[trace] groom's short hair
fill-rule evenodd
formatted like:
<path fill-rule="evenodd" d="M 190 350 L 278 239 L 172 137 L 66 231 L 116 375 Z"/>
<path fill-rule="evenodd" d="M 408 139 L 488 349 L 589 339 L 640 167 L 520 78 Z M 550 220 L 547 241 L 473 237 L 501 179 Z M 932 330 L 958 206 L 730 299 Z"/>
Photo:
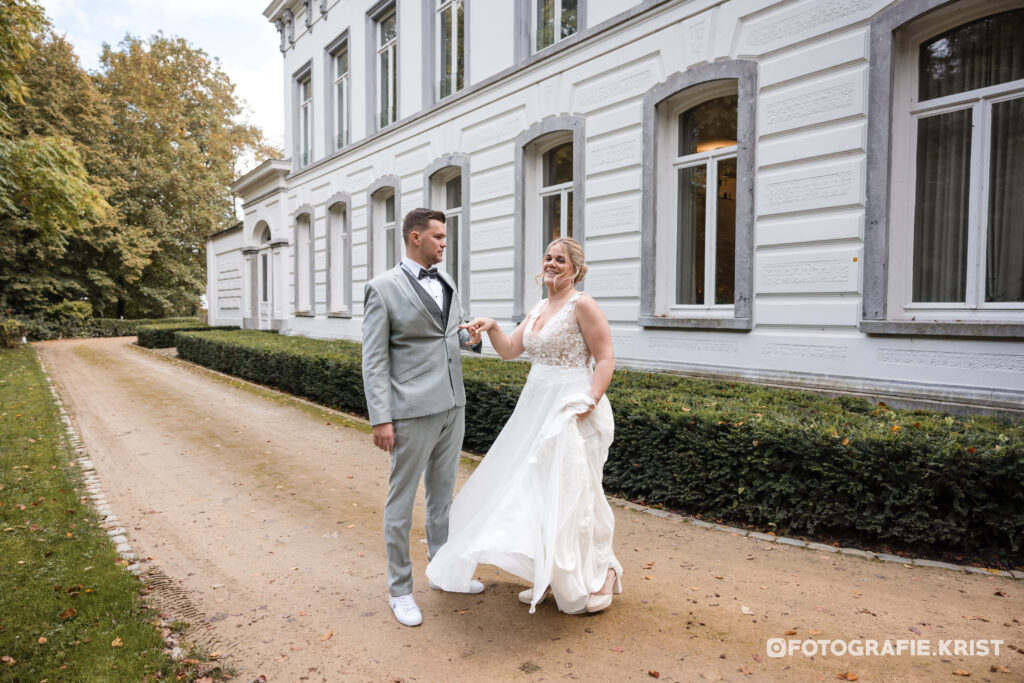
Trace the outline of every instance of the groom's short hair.
<path fill-rule="evenodd" d="M 446 218 L 443 212 L 436 210 L 424 208 L 416 208 L 407 213 L 403 221 L 402 234 L 404 242 L 408 243 L 412 232 L 417 231 L 421 232 L 427 228 L 431 220 L 437 220 L 442 223 L 446 223 Z"/>

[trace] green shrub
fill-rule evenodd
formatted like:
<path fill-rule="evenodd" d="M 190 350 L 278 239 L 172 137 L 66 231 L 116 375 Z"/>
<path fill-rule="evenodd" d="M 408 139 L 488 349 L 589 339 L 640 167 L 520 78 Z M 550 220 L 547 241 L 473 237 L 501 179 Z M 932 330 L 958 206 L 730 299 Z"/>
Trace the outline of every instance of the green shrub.
<path fill-rule="evenodd" d="M 175 332 L 180 331 L 234 330 L 240 329 L 236 326 L 217 326 L 213 327 L 191 320 L 187 322 L 178 322 L 149 325 L 139 325 L 137 329 L 138 345 L 148 348 L 168 348 L 175 346 L 174 337 Z"/>
<path fill-rule="evenodd" d="M 0 347 L 7 348 L 16 348 L 21 346 L 26 332 L 25 326 L 19 321 L 11 317 L 0 322 Z"/>
<path fill-rule="evenodd" d="M 39 341 L 70 338 L 93 337 L 109 337 L 132 336 L 136 334 L 138 325 L 160 323 L 177 323 L 190 322 L 198 325 L 197 318 L 137 319 L 130 320 L 97 318 L 81 319 L 65 317 L 58 319 L 45 316 L 18 318 L 25 325 L 27 336 L 30 341 Z"/>
<path fill-rule="evenodd" d="M 1024 534 L 1024 424 L 991 417 L 959 417 L 927 411 L 898 411 L 854 397 L 827 398 L 808 392 L 618 369 L 607 394 L 615 412 L 616 434 L 605 468 L 606 491 L 712 518 L 756 525 L 791 534 L 837 534 L 901 544 L 928 544 L 991 557 L 1021 557 Z M 185 359 L 365 416 L 359 343 L 240 332 L 176 333 L 178 352 Z M 485 453 L 513 410 L 530 366 L 467 356 L 463 361 L 467 398 L 465 448 Z"/>

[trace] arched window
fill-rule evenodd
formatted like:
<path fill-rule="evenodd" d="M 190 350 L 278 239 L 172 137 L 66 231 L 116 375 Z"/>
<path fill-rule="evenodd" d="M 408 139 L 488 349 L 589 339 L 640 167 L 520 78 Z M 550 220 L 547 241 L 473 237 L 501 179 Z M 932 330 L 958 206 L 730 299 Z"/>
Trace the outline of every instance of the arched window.
<path fill-rule="evenodd" d="M 938 3 L 916 0 L 878 17 L 872 25 L 872 98 L 880 103 L 869 120 L 867 224 L 865 238 L 864 330 L 868 332 L 1020 336 L 1024 315 L 1024 193 L 1020 190 L 1024 167 L 1024 9 L 1019 2 L 957 2 L 935 8 Z"/>
<path fill-rule="evenodd" d="M 327 310 L 329 316 L 344 317 L 351 315 L 352 285 L 351 228 L 349 218 L 349 207 L 352 201 L 347 194 L 339 193 L 328 200 L 327 205 Z"/>
<path fill-rule="evenodd" d="M 584 148 L 584 120 L 580 117 L 564 115 L 549 117 L 532 126 L 517 137 L 516 147 L 515 248 L 515 292 L 512 318 L 519 320 L 543 294 L 543 287 L 535 282 L 534 276 L 540 271 L 544 248 L 550 240 L 561 236 L 572 237 L 584 244 L 583 218 L 585 177 Z"/>
<path fill-rule="evenodd" d="M 312 208 L 307 205 L 298 210 L 295 215 L 294 264 L 294 291 L 295 313 L 301 315 L 312 315 L 314 311 L 314 266 L 315 250 L 312 213 Z"/>
<path fill-rule="evenodd" d="M 650 327 L 701 327 L 745 330 L 751 327 L 754 143 L 754 93 L 756 89 L 756 67 L 748 61 L 710 63 L 676 75 L 649 91 L 644 100 L 644 181 L 643 190 L 641 323 Z"/>
<path fill-rule="evenodd" d="M 464 306 L 469 307 L 469 239 L 470 211 L 469 190 L 470 168 L 468 155 L 453 153 L 442 156 L 424 170 L 424 206 L 444 211 L 446 218 L 447 246 L 442 266 L 456 283 Z"/>
<path fill-rule="evenodd" d="M 368 189 L 367 214 L 369 232 L 368 253 L 369 279 L 395 266 L 401 258 L 402 250 L 401 227 L 400 190 L 401 181 L 395 176 L 386 176 L 371 184 Z"/>

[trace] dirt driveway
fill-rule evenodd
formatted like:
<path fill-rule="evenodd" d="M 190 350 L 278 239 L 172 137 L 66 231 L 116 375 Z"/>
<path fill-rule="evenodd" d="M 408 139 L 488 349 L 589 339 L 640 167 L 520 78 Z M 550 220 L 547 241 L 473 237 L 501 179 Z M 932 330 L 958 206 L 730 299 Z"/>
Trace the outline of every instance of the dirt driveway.
<path fill-rule="evenodd" d="M 131 346 L 132 338 L 46 342 L 36 345 L 74 419 L 114 511 L 122 521 L 145 569 L 179 600 L 192 620 L 201 622 L 245 680 L 264 674 L 271 681 L 604 680 L 707 680 L 831 680 L 850 671 L 863 680 L 950 680 L 969 673 L 973 680 L 1024 680 L 1024 651 L 1024 615 L 1024 583 L 1005 578 L 913 567 L 767 543 L 617 508 L 615 550 L 625 568 L 625 591 L 604 614 L 563 616 L 547 601 L 533 616 L 515 598 L 524 583 L 492 567 L 480 566 L 478 575 L 488 589 L 477 597 L 430 591 L 423 575 L 426 557 L 420 501 L 412 537 L 417 599 L 425 618 L 418 629 L 399 626 L 387 608 L 382 515 L 388 462 L 367 434 L 338 415 L 244 386 Z M 998 656 L 766 656 L 766 643 L 770 638 L 848 640 L 927 639 L 933 651 L 946 639 L 1002 640 Z M 471 472 L 468 463 L 463 465 L 460 482 Z"/>

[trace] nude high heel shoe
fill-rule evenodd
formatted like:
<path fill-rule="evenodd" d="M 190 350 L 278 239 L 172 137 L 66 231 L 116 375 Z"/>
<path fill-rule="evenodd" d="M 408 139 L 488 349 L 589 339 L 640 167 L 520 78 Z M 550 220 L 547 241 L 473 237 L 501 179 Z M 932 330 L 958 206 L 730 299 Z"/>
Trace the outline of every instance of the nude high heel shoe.
<path fill-rule="evenodd" d="M 588 598 L 586 604 L 586 611 L 592 613 L 602 611 L 611 605 L 614 594 L 622 594 L 621 574 L 613 568 L 609 570 L 614 572 L 615 576 L 611 593 L 602 595 L 598 594 L 591 594 Z"/>

